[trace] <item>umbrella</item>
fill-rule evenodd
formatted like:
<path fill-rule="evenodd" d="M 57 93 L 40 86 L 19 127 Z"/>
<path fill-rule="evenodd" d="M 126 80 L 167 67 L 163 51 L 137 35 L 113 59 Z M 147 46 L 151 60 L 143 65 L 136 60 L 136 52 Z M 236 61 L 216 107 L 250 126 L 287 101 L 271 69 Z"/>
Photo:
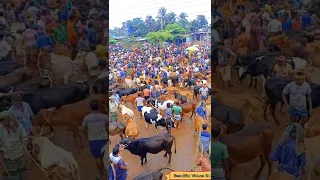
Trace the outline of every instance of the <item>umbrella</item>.
<path fill-rule="evenodd" d="M 190 51 L 198 51 L 200 50 L 196 47 L 192 46 L 190 47 L 189 47 L 185 50 Z"/>

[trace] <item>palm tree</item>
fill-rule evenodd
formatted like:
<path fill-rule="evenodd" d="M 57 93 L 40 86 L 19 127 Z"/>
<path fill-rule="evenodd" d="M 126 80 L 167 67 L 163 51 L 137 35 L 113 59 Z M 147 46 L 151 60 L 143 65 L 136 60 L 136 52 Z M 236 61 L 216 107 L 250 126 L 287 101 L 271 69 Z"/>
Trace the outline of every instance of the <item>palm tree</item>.
<path fill-rule="evenodd" d="M 166 26 L 167 24 L 171 24 L 175 23 L 175 22 L 177 18 L 175 13 L 173 12 L 171 12 L 167 14 L 165 18 L 166 20 Z"/>

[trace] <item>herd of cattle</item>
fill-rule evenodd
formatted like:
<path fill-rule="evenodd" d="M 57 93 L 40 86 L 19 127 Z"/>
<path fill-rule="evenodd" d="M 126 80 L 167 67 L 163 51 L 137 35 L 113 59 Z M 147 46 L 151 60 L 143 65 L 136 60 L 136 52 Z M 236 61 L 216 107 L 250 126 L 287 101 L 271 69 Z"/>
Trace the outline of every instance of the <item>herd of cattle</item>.
<path fill-rule="evenodd" d="M 268 100 L 264 101 L 259 97 L 248 93 L 242 94 L 230 93 L 214 88 L 210 91 L 210 95 L 213 94 L 208 109 L 212 118 L 211 126 L 214 126 L 218 124 L 225 128 L 226 134 L 221 137 L 221 141 L 227 145 L 231 158 L 238 163 L 242 163 L 250 161 L 258 157 L 261 159 L 261 165 L 254 177 L 259 177 L 266 162 L 269 168 L 269 173 L 271 173 L 271 163 L 268 158 L 271 151 L 275 131 L 269 126 L 262 123 L 263 116 L 267 121 L 266 113 L 270 105 L 270 111 L 277 125 L 279 123 L 275 115 L 276 106 L 281 100 L 282 91 L 287 84 L 292 81 L 291 79 L 279 78 L 267 78 L 272 74 L 272 69 L 276 61 L 273 55 L 266 55 L 266 56 L 242 59 L 238 59 L 236 64 L 239 69 L 239 83 L 243 80 L 247 74 L 253 78 L 261 77 L 262 81 L 262 90 Z M 11 90 L 20 90 L 24 91 L 23 101 L 29 104 L 35 115 L 32 121 L 35 127 L 39 128 L 46 125 L 51 126 L 51 131 L 55 130 L 52 126 L 63 127 L 72 132 L 75 138 L 79 137 L 80 146 L 83 147 L 78 128 L 81 124 L 85 115 L 90 113 L 89 101 L 93 99 L 108 99 L 108 95 L 104 94 L 110 85 L 120 97 L 122 102 L 133 104 L 139 93 L 144 87 L 135 87 L 127 88 L 119 87 L 114 83 L 103 78 L 95 81 L 93 88 L 96 94 L 89 95 L 89 85 L 85 83 L 74 83 L 63 84 L 52 87 L 48 87 L 48 81 L 40 78 L 32 78 L 32 71 L 27 68 L 21 68 L 13 71 L 3 73 L 0 77 L 0 92 L 7 92 Z M 197 104 L 193 99 L 197 99 L 200 87 L 196 87 L 197 78 L 188 79 L 184 78 L 184 86 L 191 86 L 193 91 L 187 90 L 182 90 L 176 87 L 167 87 L 167 91 L 175 96 L 173 100 L 170 96 L 161 96 L 159 100 L 149 102 L 153 107 L 145 106 L 143 109 L 143 113 L 146 123 L 155 124 L 155 127 L 161 126 L 165 127 L 166 123 L 160 112 L 166 109 L 166 103 L 172 103 L 175 99 L 180 100 L 183 113 L 195 112 Z M 158 153 L 164 150 L 169 154 L 169 163 L 171 158 L 171 148 L 174 142 L 174 136 L 161 134 L 148 138 L 135 139 L 134 141 L 124 138 L 120 143 L 124 145 L 133 154 L 141 156 L 141 165 L 146 159 L 146 153 Z M 312 116 L 308 125 L 305 130 L 306 138 L 317 136 L 320 134 L 320 126 Z M 317 108 L 320 103 L 320 85 L 311 82 L 312 94 L 313 108 Z M 114 135 L 118 134 L 122 136 L 125 128 L 122 123 L 109 123 L 109 135 Z M 290 63 L 294 70 L 302 70 L 308 67 L 308 62 L 299 58 L 291 58 Z M 10 99 L 1 99 L 0 109 L 7 109 L 10 105 Z M 167 143 L 161 144 L 152 143 L 159 138 L 164 140 Z M 103 104 L 108 103 L 101 101 L 101 112 L 108 113 Z M 145 144 L 142 154 L 136 151 L 141 144 Z M 160 81 L 164 84 L 171 78 Z M 54 147 L 49 151 L 53 153 Z M 145 83 L 152 84 L 152 81 Z M 195 130 L 200 130 L 196 126 Z"/>

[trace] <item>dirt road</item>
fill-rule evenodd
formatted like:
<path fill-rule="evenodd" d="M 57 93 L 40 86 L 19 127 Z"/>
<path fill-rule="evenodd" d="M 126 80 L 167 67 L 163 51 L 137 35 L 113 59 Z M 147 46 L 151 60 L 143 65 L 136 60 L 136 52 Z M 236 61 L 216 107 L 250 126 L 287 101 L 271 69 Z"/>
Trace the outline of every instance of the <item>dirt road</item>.
<path fill-rule="evenodd" d="M 121 156 L 125 162 L 129 169 L 128 172 L 128 180 L 133 178 L 141 173 L 145 171 L 155 170 L 164 167 L 169 167 L 174 170 L 179 171 L 188 171 L 192 170 L 193 166 L 194 156 L 195 152 L 196 136 L 193 135 L 194 130 L 194 126 L 190 119 L 191 113 L 184 114 L 183 121 L 180 125 L 179 129 L 172 129 L 172 135 L 176 138 L 177 154 L 174 153 L 174 143 L 171 151 L 173 152 L 172 156 L 171 165 L 168 165 L 168 157 L 163 157 L 164 153 L 154 154 L 147 154 L 148 163 L 142 166 L 140 164 L 140 157 L 138 156 L 132 155 L 129 151 L 125 150 L 121 151 Z M 139 118 L 138 111 L 130 105 L 126 106 L 133 109 L 136 116 L 136 121 L 140 128 L 140 137 L 150 137 L 157 134 L 155 127 L 150 124 L 146 130 L 144 120 Z M 120 137 L 116 136 L 110 137 L 111 143 L 109 147 L 110 153 L 114 145 L 120 141 Z M 169 171 L 164 170 L 163 172 L 168 173 Z"/>

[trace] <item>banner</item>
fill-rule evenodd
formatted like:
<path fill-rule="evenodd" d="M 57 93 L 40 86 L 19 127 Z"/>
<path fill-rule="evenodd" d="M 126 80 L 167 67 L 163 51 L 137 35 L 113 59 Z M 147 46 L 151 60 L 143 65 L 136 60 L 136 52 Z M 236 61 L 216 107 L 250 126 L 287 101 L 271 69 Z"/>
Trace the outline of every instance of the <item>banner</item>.
<path fill-rule="evenodd" d="M 207 180 L 211 179 L 211 172 L 207 171 L 209 172 L 170 172 L 170 174 L 168 175 L 166 175 L 166 180 Z"/>

